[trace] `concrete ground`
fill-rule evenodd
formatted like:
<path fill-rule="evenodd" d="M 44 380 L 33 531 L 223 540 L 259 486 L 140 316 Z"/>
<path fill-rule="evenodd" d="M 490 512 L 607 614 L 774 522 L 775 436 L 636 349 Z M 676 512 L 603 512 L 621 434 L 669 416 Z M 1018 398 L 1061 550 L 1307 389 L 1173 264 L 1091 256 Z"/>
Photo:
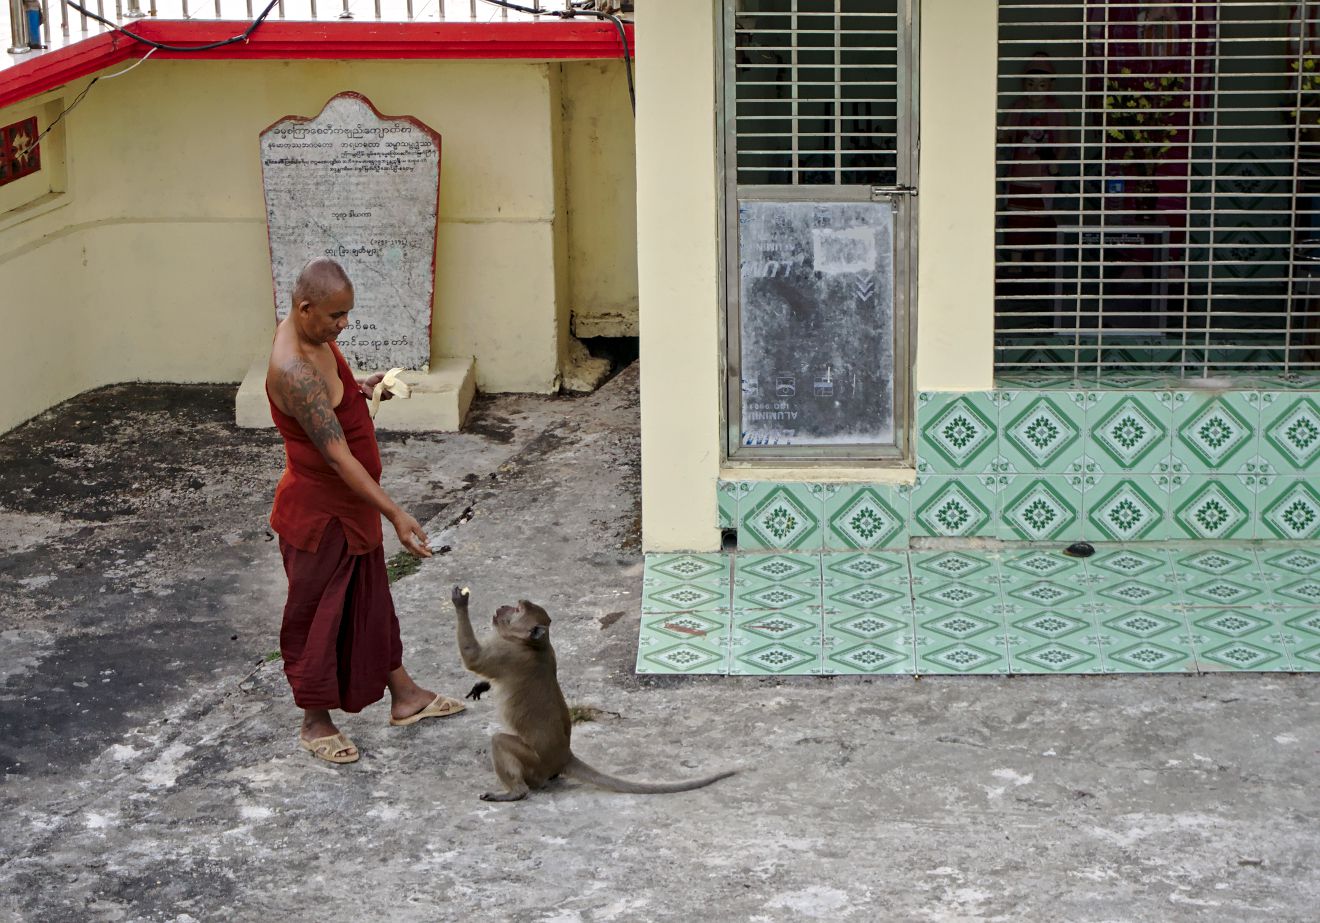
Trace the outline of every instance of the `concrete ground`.
<path fill-rule="evenodd" d="M 1320 676 L 1303 675 L 778 679 L 635 676 L 641 580 L 636 366 L 588 397 L 482 397 L 464 434 L 382 437 L 386 485 L 448 550 L 394 584 L 410 670 L 435 689 L 455 695 L 472 685 L 456 655 L 448 588 L 470 585 L 476 614 L 524 596 L 547 606 L 567 699 L 601 712 L 575 729 L 575 749 L 588 761 L 633 777 L 676 778 L 734 767 L 740 774 L 701 791 L 671 796 L 619 796 L 565 780 L 517 805 L 477 801 L 493 782 L 486 751 L 497 708 L 489 696 L 456 718 L 391 729 L 383 702 L 340 724 L 365 752 L 359 764 L 331 768 L 295 748 L 298 718 L 274 651 L 284 587 L 279 555 L 264 520 L 283 456 L 275 434 L 234 429 L 232 388 L 130 385 L 84 394 L 0 439 L 0 918 L 37 921 L 382 920 L 400 921 L 1157 920 L 1315 920 L 1320 913 L 1320 802 L 1316 799 Z"/>

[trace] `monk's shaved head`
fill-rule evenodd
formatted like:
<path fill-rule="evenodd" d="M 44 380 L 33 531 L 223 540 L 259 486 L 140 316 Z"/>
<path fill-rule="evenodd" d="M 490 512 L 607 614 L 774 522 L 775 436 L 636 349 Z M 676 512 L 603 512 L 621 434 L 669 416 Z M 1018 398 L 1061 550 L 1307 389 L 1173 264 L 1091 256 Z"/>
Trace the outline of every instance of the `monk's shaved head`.
<path fill-rule="evenodd" d="M 317 305 L 346 287 L 351 289 L 352 284 L 345 271 L 339 263 L 329 258 L 318 258 L 310 261 L 303 267 L 296 281 L 292 295 L 292 303 L 295 308 L 304 301 Z"/>

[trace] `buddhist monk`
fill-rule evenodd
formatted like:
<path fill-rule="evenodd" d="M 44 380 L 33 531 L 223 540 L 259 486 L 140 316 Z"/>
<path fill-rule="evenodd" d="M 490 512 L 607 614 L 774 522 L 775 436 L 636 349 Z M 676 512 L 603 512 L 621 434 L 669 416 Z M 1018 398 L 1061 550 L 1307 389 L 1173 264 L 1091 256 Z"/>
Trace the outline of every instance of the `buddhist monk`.
<path fill-rule="evenodd" d="M 418 686 L 403 667 L 400 631 L 387 580 L 381 517 L 388 519 L 405 550 L 423 558 L 431 555 L 427 536 L 418 521 L 395 503 L 379 484 L 382 467 L 367 399 L 382 375 L 356 380 L 335 343 L 354 306 L 354 289 L 342 266 L 330 259 L 315 259 L 304 267 L 295 284 L 290 312 L 277 328 L 265 383 L 272 416 L 286 447 L 286 468 L 276 489 L 270 524 L 278 536 L 289 588 L 279 640 L 284 666 L 297 705 L 305 712 L 298 743 L 315 756 L 333 763 L 356 762 L 360 751 L 332 722 L 331 709 L 355 713 L 391 692 L 391 725 L 411 724 L 424 718 L 450 716 L 465 709 L 462 703 Z"/>

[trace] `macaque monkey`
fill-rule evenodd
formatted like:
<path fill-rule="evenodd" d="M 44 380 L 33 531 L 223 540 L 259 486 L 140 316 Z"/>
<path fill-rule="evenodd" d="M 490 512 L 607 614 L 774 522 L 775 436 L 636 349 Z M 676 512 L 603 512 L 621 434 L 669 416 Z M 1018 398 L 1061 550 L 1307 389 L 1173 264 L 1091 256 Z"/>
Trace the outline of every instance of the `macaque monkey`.
<path fill-rule="evenodd" d="M 470 671 L 494 683 L 501 696 L 501 716 L 507 731 L 495 734 L 490 741 L 493 767 L 506 791 L 481 794 L 482 801 L 517 801 L 561 774 L 617 792 L 642 794 L 679 792 L 701 788 L 735 773 L 726 771 L 700 780 L 670 783 L 631 782 L 601 773 L 579 760 L 570 750 L 571 717 L 557 680 L 556 658 L 548 636 L 551 620 L 542 608 L 524 599 L 515 606 L 499 606 L 492 621 L 496 633 L 483 644 L 475 637 L 468 613 L 469 592 L 464 588 L 454 587 L 451 598 L 456 611 L 457 637 L 463 664 Z M 476 684 L 467 696 L 476 699 L 490 687 L 484 682 Z"/>

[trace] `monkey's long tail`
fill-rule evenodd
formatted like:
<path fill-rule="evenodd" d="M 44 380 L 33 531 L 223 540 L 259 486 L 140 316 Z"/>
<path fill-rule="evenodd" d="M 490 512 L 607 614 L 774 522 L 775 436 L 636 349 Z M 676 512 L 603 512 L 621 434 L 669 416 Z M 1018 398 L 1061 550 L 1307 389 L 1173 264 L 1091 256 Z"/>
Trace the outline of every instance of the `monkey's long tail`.
<path fill-rule="evenodd" d="M 618 778 L 601 772 L 586 764 L 571 754 L 569 762 L 562 771 L 562 774 L 615 792 L 635 794 L 656 794 L 684 792 L 704 787 L 735 774 L 734 771 L 726 771 L 705 778 L 682 782 L 664 783 L 637 782 Z"/>

